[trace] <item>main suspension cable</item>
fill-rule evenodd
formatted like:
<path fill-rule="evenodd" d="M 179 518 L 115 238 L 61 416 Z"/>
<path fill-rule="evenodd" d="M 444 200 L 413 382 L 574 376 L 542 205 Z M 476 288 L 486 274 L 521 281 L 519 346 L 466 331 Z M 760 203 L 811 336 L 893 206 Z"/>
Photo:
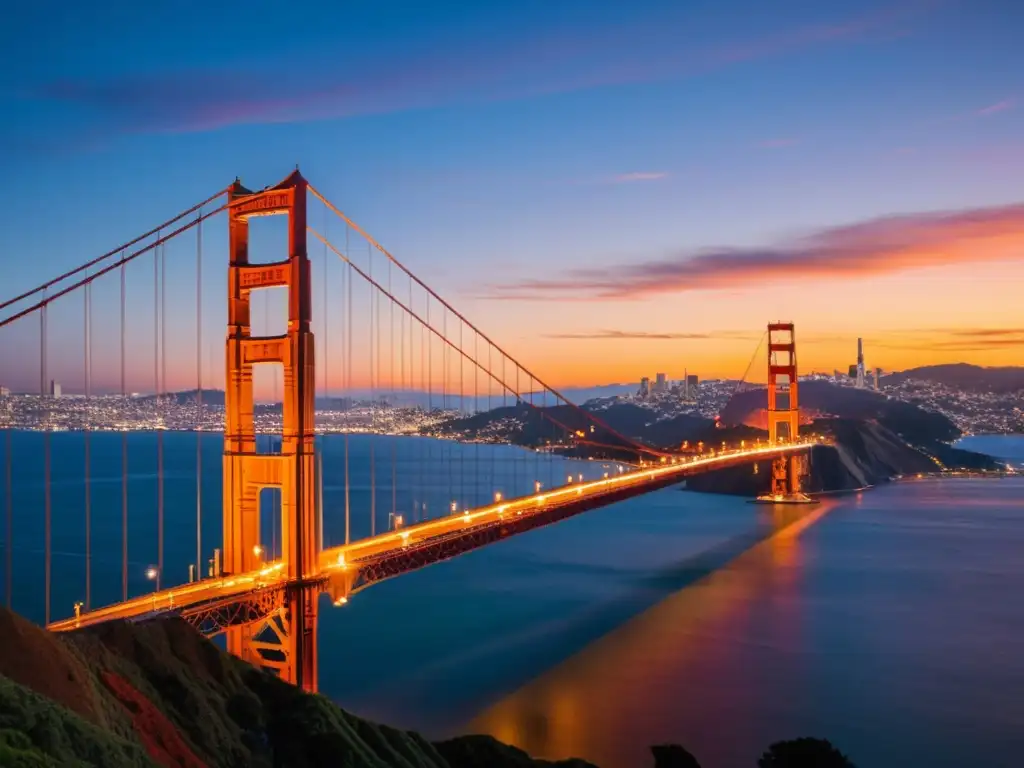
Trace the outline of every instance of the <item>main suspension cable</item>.
<path fill-rule="evenodd" d="M 350 227 L 363 236 L 366 241 L 380 252 L 458 318 L 492 344 L 498 352 L 514 361 L 512 356 L 480 330 L 463 315 L 437 293 L 417 277 L 368 233 L 360 227 L 310 184 L 307 189 L 328 208 L 347 223 Z M 537 377 L 516 361 L 523 370 L 531 375 L 539 384 L 566 404 L 580 413 L 588 419 L 633 447 L 636 451 L 659 457 L 670 455 L 666 452 L 651 448 L 618 432 L 597 416 L 571 401 L 560 392 Z"/>
<path fill-rule="evenodd" d="M 43 298 L 36 303 L 14 314 L 0 320 L 0 329 L 23 317 L 27 316 L 39 310 L 58 299 L 84 286 L 93 282 L 104 275 L 120 268 L 178 235 L 200 224 L 204 220 L 233 206 L 238 204 L 237 200 L 222 206 L 186 224 L 157 240 L 127 255 L 71 285 Z"/>
<path fill-rule="evenodd" d="M 0 304 L 0 310 L 46 290 L 51 287 L 73 276 L 89 269 L 120 252 L 122 252 L 166 228 L 216 199 L 225 195 L 230 191 L 230 187 L 222 190 L 137 237 L 72 270 L 66 272 L 36 287 Z"/>

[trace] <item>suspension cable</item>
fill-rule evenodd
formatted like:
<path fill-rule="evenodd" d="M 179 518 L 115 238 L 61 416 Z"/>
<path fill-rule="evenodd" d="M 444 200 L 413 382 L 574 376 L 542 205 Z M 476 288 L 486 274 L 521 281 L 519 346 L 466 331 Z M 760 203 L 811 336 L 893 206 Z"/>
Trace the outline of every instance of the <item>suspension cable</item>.
<path fill-rule="evenodd" d="M 12 489 L 13 479 L 13 447 L 12 428 L 9 422 L 5 431 L 5 476 L 6 518 L 5 553 L 5 602 L 8 609 L 12 608 L 13 578 L 12 560 L 13 556 L 13 493 Z"/>
<path fill-rule="evenodd" d="M 47 313 L 45 307 L 40 314 L 40 342 L 41 346 L 40 363 L 40 394 L 46 401 L 46 420 L 44 430 L 44 464 L 45 570 L 45 625 L 50 624 L 51 608 L 52 564 L 52 550 L 51 455 L 52 404 L 46 396 L 45 387 L 47 368 Z"/>
<path fill-rule="evenodd" d="M 179 234 L 198 225 L 204 220 L 237 204 L 237 200 L 229 204 L 225 204 L 214 210 L 182 226 L 159 239 L 127 255 L 75 283 L 42 299 L 36 303 L 14 314 L 0 320 L 0 328 L 4 327 L 19 319 L 35 312 L 52 303 L 57 299 L 93 282 L 100 277 L 121 267 L 158 246 L 172 239 Z"/>
<path fill-rule="evenodd" d="M 746 367 L 742 376 L 734 388 L 730 399 L 738 393 L 741 386 L 745 383 L 747 375 L 748 375 L 768 334 L 766 330 L 762 335 Z"/>
<path fill-rule="evenodd" d="M 202 568 L 202 427 L 203 415 L 202 376 L 202 230 L 201 223 L 204 218 L 200 209 L 197 219 L 196 260 L 196 332 L 197 336 L 196 349 L 197 392 L 196 396 L 197 412 L 196 455 L 196 572 L 197 578 L 201 578 Z"/>
<path fill-rule="evenodd" d="M 426 333 L 431 334 L 427 338 L 436 337 L 454 349 L 476 366 L 483 367 L 475 361 L 463 350 L 459 349 L 425 319 L 394 295 L 387 292 L 386 288 L 370 276 L 315 230 L 308 227 L 309 232 L 326 244 L 332 251 L 346 262 L 349 266 L 375 289 L 396 304 L 418 322 Z M 500 376 L 491 371 L 489 366 L 483 371 L 502 388 L 503 397 L 508 393 L 515 394 L 517 401 L 536 409 L 540 414 L 571 433 L 575 432 L 546 412 L 548 410 L 534 404 L 532 394 L 529 401 L 523 399 L 518 391 L 518 385 L 514 388 L 505 381 L 504 374 Z M 428 408 L 432 413 L 432 344 L 428 344 L 427 367 Z M 627 440 L 624 448 L 635 448 L 634 442 Z M 527 373 L 523 367 L 516 365 L 517 378 L 520 370 Z M 502 361 L 503 370 L 508 356 L 503 354 Z M 430 306 L 428 298 L 426 310 L 429 314 Z M 614 436 L 619 436 L 617 432 L 609 430 Z M 536 382 L 536 378 L 531 376 L 531 382 Z M 498 348 L 492 344 L 493 348 L 500 352 Z M 541 382 L 536 383 L 543 386 Z"/>
<path fill-rule="evenodd" d="M 432 289 L 416 276 L 370 235 L 333 204 L 310 184 L 307 189 L 328 208 L 347 223 L 350 227 L 363 236 L 366 241 L 392 262 L 458 318 L 479 333 L 486 340 L 493 344 L 496 350 L 511 360 L 515 361 L 506 351 L 481 331 L 463 315 Z M 559 399 L 582 414 L 588 419 L 640 451 L 655 456 L 668 456 L 666 452 L 651 448 L 625 436 L 615 430 L 597 416 L 571 401 L 559 391 L 535 376 L 534 377 L 538 384 L 548 390 Z M 525 372 L 530 373 L 527 369 L 516 362 Z"/>
<path fill-rule="evenodd" d="M 91 384 L 92 362 L 92 285 L 87 283 L 83 290 L 84 302 L 84 316 L 83 320 L 84 336 L 84 384 L 86 403 L 84 425 L 84 476 L 85 538 L 85 593 L 84 608 L 88 611 L 91 605 Z"/>
<path fill-rule="evenodd" d="M 153 364 L 155 403 L 158 417 L 162 417 L 163 411 L 161 398 L 162 392 L 160 373 L 161 347 L 161 284 L 160 279 L 162 246 L 154 249 L 154 325 Z M 156 438 L 157 444 L 157 572 L 159 577 L 163 578 L 164 520 L 163 426 L 161 418 Z"/>
<path fill-rule="evenodd" d="M 72 270 L 66 272 L 50 280 L 31 290 L 27 291 L 16 297 L 0 304 L 0 310 L 43 291 L 79 273 L 87 270 L 120 252 L 122 252 L 173 224 L 214 200 L 230 192 L 230 186 L 207 198 L 198 204 L 186 210 L 135 238 Z"/>
<path fill-rule="evenodd" d="M 127 430 L 121 430 L 122 478 L 122 600 L 127 600 L 128 594 L 128 467 Z M 120 299 L 120 362 L 121 408 L 125 409 L 127 405 L 126 366 L 126 264 L 122 258 L 120 273 L 121 284 Z"/>

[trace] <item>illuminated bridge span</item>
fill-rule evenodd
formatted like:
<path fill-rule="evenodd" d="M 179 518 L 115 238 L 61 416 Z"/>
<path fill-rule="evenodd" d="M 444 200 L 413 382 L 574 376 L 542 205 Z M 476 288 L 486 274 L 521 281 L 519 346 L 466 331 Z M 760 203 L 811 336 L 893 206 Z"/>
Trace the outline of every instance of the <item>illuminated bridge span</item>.
<path fill-rule="evenodd" d="M 317 679 L 316 625 L 322 593 L 338 606 L 368 586 L 530 529 L 683 481 L 693 474 L 761 461 L 772 467 L 769 501 L 800 500 L 801 459 L 816 441 L 799 438 L 795 342 L 791 323 L 768 326 L 769 440 L 697 450 L 647 446 L 566 399 L 515 359 L 409 271 L 295 171 L 282 184 L 254 192 L 236 183 L 130 242 L 0 305 L 0 333 L 22 328 L 12 343 L 28 358 L 33 330 L 38 341 L 38 393 L 6 395 L 0 401 L 0 426 L 6 426 L 6 602 L 11 605 L 15 473 L 11 433 L 26 429 L 41 431 L 45 622 L 57 632 L 107 621 L 178 613 L 208 635 L 225 633 L 229 651 L 312 691 Z M 62 430 L 80 433 L 83 451 L 83 577 L 72 616 L 53 620 L 53 433 Z M 91 451 L 100 429 L 120 430 L 121 598 L 94 608 L 95 562 L 110 562 L 109 552 L 94 551 L 92 521 L 111 510 L 96 507 Z M 224 379 L 204 368 L 204 287 L 215 281 L 204 267 L 203 222 L 221 212 L 228 218 L 227 306 Z M 447 508 L 437 509 L 436 449 L 449 467 L 467 454 L 444 456 L 444 445 L 462 439 L 480 444 L 513 441 L 532 450 L 535 461 L 520 477 L 480 480 L 487 459 L 448 477 Z M 141 544 L 129 536 L 130 502 L 139 503 L 128 482 L 140 458 L 129 450 L 128 430 L 156 429 L 155 486 L 142 514 L 155 516 L 154 534 Z M 203 537 L 203 430 L 223 429 L 221 539 L 207 570 Z M 165 430 L 196 426 L 195 496 L 183 506 L 182 494 L 167 494 Z M 285 218 L 288 258 L 261 263 L 249 259 L 250 219 L 279 215 Z M 334 477 L 344 476 L 344 517 L 336 520 L 323 502 L 324 457 L 316 438 L 317 430 L 344 434 L 344 458 L 327 466 Z M 368 467 L 354 467 L 348 440 L 353 433 L 430 435 L 450 440 L 415 440 L 411 460 L 369 444 Z M 180 290 L 183 272 L 195 268 L 194 357 L 182 356 L 183 333 L 192 320 L 167 313 L 167 286 Z M 176 563 L 165 562 L 167 524 L 174 533 L 195 525 L 195 561 L 175 580 Z M 182 401 L 180 371 L 183 359 L 194 359 L 194 394 Z M 146 573 L 157 589 L 138 581 L 138 550 L 153 557 Z M 286 325 L 271 328 L 270 295 L 287 314 Z M 306 240 L 322 247 L 323 258 L 316 276 Z M 70 328 L 81 348 L 73 355 L 57 324 Z M 308 201 L 319 202 L 322 225 L 314 229 Z M 203 398 L 223 388 L 223 412 Z M 260 432 L 278 433 L 281 442 L 268 448 Z M 68 392 L 77 380 L 80 391 L 61 397 L 57 377 Z M 366 488 L 349 479 L 357 471 L 369 480 Z M 263 492 L 269 489 L 280 503 L 269 508 Z M 102 298 L 103 285 L 112 286 L 117 300 Z M 314 301 L 322 324 L 314 340 Z M 352 529 L 369 517 L 359 538 Z"/>

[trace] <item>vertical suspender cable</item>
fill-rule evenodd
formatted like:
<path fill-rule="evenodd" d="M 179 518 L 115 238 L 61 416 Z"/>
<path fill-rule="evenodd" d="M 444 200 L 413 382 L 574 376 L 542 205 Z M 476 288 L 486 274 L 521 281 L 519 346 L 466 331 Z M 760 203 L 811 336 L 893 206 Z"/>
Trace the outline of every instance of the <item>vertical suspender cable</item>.
<path fill-rule="evenodd" d="M 369 451 L 370 490 L 370 536 L 375 536 L 376 506 L 375 461 L 375 447 L 374 440 L 376 428 L 375 375 L 375 332 L 376 294 L 370 285 L 368 291 L 370 313 L 369 346 L 369 382 L 371 421 Z M 368 246 L 368 271 L 372 280 L 372 270 L 373 258 Z"/>
<path fill-rule="evenodd" d="M 51 575 L 52 557 L 51 536 L 52 532 L 51 503 L 51 446 L 50 442 L 51 434 L 52 404 L 47 403 L 47 416 L 44 434 L 44 478 L 45 552 L 45 624 L 49 625 L 51 612 Z M 40 383 L 41 396 L 45 397 L 45 388 L 47 365 L 47 306 L 41 308 L 40 317 L 41 360 Z"/>
<path fill-rule="evenodd" d="M 164 484 L 163 465 L 164 461 L 163 428 L 162 418 L 163 412 L 160 359 L 162 347 L 161 328 L 162 315 L 161 296 L 161 271 L 163 246 L 158 246 L 154 251 L 154 383 L 156 398 L 156 406 L 160 422 L 157 436 L 157 571 L 159 576 L 163 578 L 164 528 Z M 158 240 L 160 236 L 159 230 L 157 236 Z"/>
<path fill-rule="evenodd" d="M 390 420 L 392 425 L 394 424 L 394 403 L 395 397 L 394 356 L 395 352 L 394 339 L 394 300 L 390 298 L 392 294 L 392 265 L 389 259 L 388 264 L 388 289 L 390 309 L 389 332 L 389 390 L 391 394 L 389 401 Z M 389 428 L 389 440 L 391 444 L 392 479 L 392 497 L 391 512 L 393 520 L 397 510 L 397 489 L 396 485 L 397 475 L 395 438 L 393 428 Z"/>
<path fill-rule="evenodd" d="M 459 418 L 465 418 L 467 414 L 465 413 L 464 369 L 464 361 L 465 359 L 461 353 L 459 359 Z M 466 447 L 460 444 L 459 448 L 460 462 L 460 494 L 463 504 L 467 505 L 466 495 L 465 457 Z M 464 330 L 464 324 L 459 320 L 459 349 L 462 354 L 463 350 Z"/>
<path fill-rule="evenodd" d="M 473 413 L 478 415 L 480 406 L 479 393 L 479 334 L 474 331 L 474 349 L 473 358 L 475 364 L 473 368 L 474 384 Z M 479 483 L 479 474 L 481 463 L 481 440 L 476 440 L 475 450 L 477 469 L 477 484 L 474 490 L 476 504 L 486 503 L 481 498 Z M 496 482 L 496 478 L 492 477 L 491 481 L 492 487 Z"/>
<path fill-rule="evenodd" d="M 202 379 L 202 217 L 202 211 L 200 207 L 197 217 L 196 264 L 196 324 L 197 346 L 196 356 L 197 379 L 197 392 L 196 396 L 197 410 L 196 455 L 196 570 L 197 578 L 201 578 L 202 568 L 202 429 L 203 412 Z"/>
<path fill-rule="evenodd" d="M 317 501 L 318 537 L 316 551 L 319 555 L 323 548 L 323 452 L 317 454 L 318 497 Z"/>
<path fill-rule="evenodd" d="M 328 392 L 329 382 L 328 369 L 330 356 L 328 342 L 328 254 L 326 242 L 325 241 L 323 248 L 324 276 L 323 274 L 323 307 L 324 329 L 323 352 L 324 386 L 324 399 L 328 398 Z M 327 230 L 328 226 L 327 209 L 324 207 L 324 237 L 327 238 L 328 232 Z"/>
<path fill-rule="evenodd" d="M 85 546 L 85 595 L 84 608 L 89 611 L 91 604 L 91 433 L 91 386 L 92 352 L 91 289 L 91 284 L 85 284 L 84 292 L 84 360 L 86 411 L 84 427 L 84 440 Z"/>
<path fill-rule="evenodd" d="M 443 376 L 442 381 L 442 411 L 446 413 L 449 406 L 448 401 L 448 383 L 449 365 L 447 327 L 447 308 L 443 307 L 442 320 L 442 336 L 444 340 L 441 351 L 442 355 Z M 444 460 L 443 453 L 447 446 L 448 458 L 446 462 L 448 471 L 448 492 L 447 497 L 449 502 L 453 502 L 453 471 L 452 448 L 452 440 L 448 439 L 442 446 L 442 460 Z"/>
<path fill-rule="evenodd" d="M 432 327 L 430 319 L 430 305 L 431 303 L 429 293 L 426 297 L 426 326 L 424 329 L 425 340 L 427 345 L 427 383 L 429 423 L 433 426 L 433 403 L 432 399 L 433 379 L 432 353 L 433 343 L 432 335 L 426 329 Z M 433 477 L 435 468 L 433 462 L 433 446 L 434 439 L 431 435 L 427 446 L 428 450 L 427 463 L 427 467 L 428 477 Z"/>
<path fill-rule="evenodd" d="M 7 608 L 11 608 L 13 591 L 12 586 L 13 570 L 12 566 L 13 548 L 13 500 L 12 485 L 13 481 L 12 460 L 12 428 L 9 422 L 5 433 L 5 466 L 6 515 L 5 552 L 5 600 Z"/>
<path fill-rule="evenodd" d="M 345 364 L 346 394 L 346 411 L 349 411 L 351 398 L 352 372 L 352 270 L 350 266 L 342 272 L 346 283 L 346 313 L 344 338 L 346 342 L 346 360 Z M 350 485 L 349 440 L 349 419 L 346 417 L 346 428 L 344 434 L 344 465 L 345 487 L 345 524 L 346 528 L 345 543 L 350 544 L 350 508 L 351 504 Z M 346 223 L 346 254 L 349 254 L 350 236 L 350 228 Z"/>
<path fill-rule="evenodd" d="M 122 428 L 121 436 L 122 470 L 122 600 L 127 600 L 128 594 L 128 466 L 127 431 Z M 126 410 L 127 403 L 126 366 L 126 265 L 122 264 L 121 269 L 120 314 L 120 364 L 121 408 Z"/>

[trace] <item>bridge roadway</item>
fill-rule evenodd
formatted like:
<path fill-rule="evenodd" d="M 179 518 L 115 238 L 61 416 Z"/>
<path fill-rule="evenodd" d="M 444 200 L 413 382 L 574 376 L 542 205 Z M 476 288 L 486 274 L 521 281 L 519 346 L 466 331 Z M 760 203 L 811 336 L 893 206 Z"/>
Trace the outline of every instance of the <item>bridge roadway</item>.
<path fill-rule="evenodd" d="M 697 457 L 685 457 L 591 481 L 573 483 L 525 497 L 513 499 L 427 521 L 322 551 L 320 557 L 320 574 L 315 578 L 338 604 L 353 593 L 373 583 L 470 550 L 513 533 L 560 520 L 580 512 L 670 485 L 696 474 L 806 450 L 821 441 L 815 438 L 781 445 L 745 447 Z M 209 578 L 136 597 L 49 624 L 51 631 L 67 631 L 111 620 L 136 618 L 152 614 L 190 611 L 207 604 L 288 585 L 285 563 L 277 560 L 254 572 Z"/>

